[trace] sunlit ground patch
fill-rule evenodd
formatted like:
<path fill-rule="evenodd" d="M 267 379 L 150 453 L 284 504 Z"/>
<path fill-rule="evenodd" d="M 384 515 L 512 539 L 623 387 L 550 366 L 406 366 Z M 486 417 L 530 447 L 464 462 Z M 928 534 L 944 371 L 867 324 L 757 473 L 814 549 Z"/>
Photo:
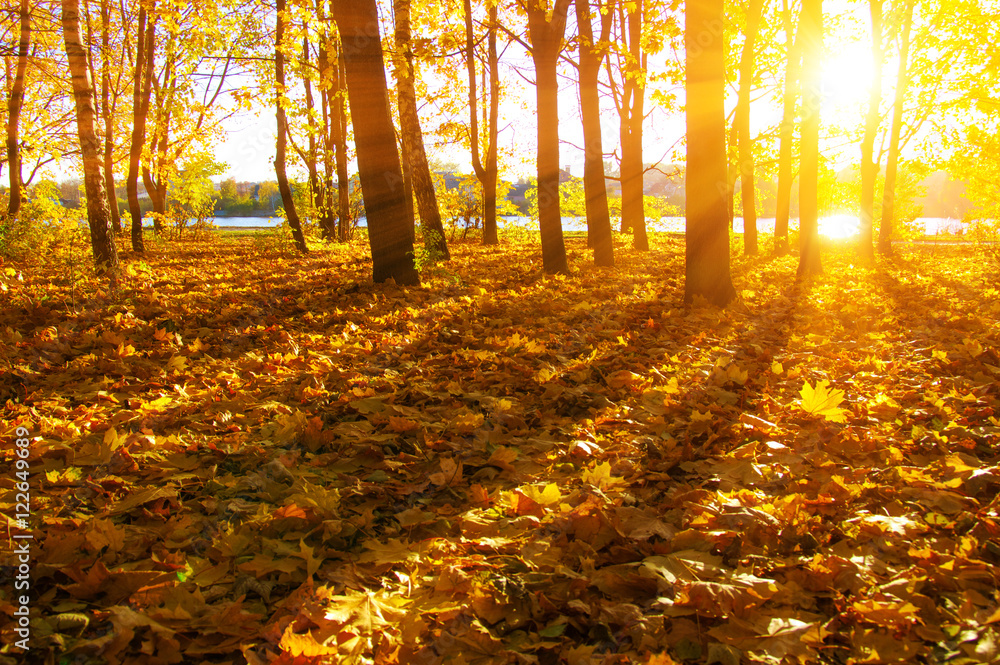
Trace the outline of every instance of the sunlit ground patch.
<path fill-rule="evenodd" d="M 849 215 L 833 215 L 824 217 L 819 220 L 819 233 L 824 236 L 831 239 L 844 239 L 856 236 L 859 232 L 859 221 L 857 217 Z"/>

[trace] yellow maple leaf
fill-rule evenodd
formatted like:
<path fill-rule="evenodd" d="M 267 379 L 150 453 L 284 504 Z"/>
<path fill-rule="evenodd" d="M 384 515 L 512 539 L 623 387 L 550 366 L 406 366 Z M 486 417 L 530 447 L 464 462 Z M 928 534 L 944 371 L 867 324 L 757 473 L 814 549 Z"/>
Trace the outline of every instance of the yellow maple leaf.
<path fill-rule="evenodd" d="M 542 488 L 537 486 L 524 486 L 520 488 L 521 492 L 526 496 L 541 505 L 546 506 L 556 504 L 563 498 L 557 484 L 551 483 Z"/>
<path fill-rule="evenodd" d="M 972 357 L 975 358 L 984 353 L 984 348 L 978 340 L 971 338 L 965 338 L 959 348 L 963 350 Z"/>
<path fill-rule="evenodd" d="M 394 606 L 391 599 L 383 599 L 374 593 L 368 592 L 361 593 L 348 590 L 348 595 L 329 597 L 329 604 L 324 619 L 328 621 L 345 626 L 351 626 L 363 634 L 369 634 L 375 629 L 388 623 L 392 620 L 399 620 L 403 613 Z"/>
<path fill-rule="evenodd" d="M 845 399 L 845 392 L 838 389 L 828 390 L 829 380 L 818 381 L 815 387 L 811 386 L 807 380 L 800 392 L 801 398 L 800 407 L 810 415 L 821 416 L 833 422 L 845 422 L 847 411 L 838 405 Z"/>
<path fill-rule="evenodd" d="M 745 385 L 749 378 L 749 373 L 741 368 L 738 364 L 732 363 L 726 366 L 725 370 L 721 372 L 721 379 L 723 383 L 730 382 L 740 385 Z"/>
<path fill-rule="evenodd" d="M 581 475 L 583 482 L 593 485 L 603 490 L 625 482 L 623 478 L 612 476 L 611 471 L 611 466 L 607 461 L 596 465 L 591 469 L 584 470 Z"/>
<path fill-rule="evenodd" d="M 120 436 L 115 428 L 112 427 L 106 430 L 103 439 L 104 446 L 109 446 L 112 451 L 122 446 L 125 438 Z"/>

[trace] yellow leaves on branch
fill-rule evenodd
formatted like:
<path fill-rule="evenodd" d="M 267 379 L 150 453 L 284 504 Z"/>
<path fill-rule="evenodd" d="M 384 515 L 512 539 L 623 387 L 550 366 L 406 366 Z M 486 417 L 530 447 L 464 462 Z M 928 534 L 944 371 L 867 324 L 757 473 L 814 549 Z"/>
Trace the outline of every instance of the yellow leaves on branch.
<path fill-rule="evenodd" d="M 846 397 L 844 391 L 837 389 L 828 389 L 829 381 L 824 380 L 817 382 L 815 387 L 811 386 L 808 380 L 800 391 L 801 399 L 800 405 L 803 410 L 811 415 L 823 417 L 828 420 L 840 423 L 846 422 L 847 410 L 839 407 Z"/>

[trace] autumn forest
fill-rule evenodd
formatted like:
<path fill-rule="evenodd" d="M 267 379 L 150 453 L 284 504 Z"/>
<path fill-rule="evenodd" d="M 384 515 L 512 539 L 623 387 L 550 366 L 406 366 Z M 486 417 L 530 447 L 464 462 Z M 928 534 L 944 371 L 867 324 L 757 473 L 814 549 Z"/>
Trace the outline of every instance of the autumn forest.
<path fill-rule="evenodd" d="M 1000 55 L 1000 5 L 992 0 L 293 0 L 143 1 L 0 0 L 5 134 L 0 187 L 0 664 L 250 664 L 789 665 L 815 663 L 1000 663 Z"/>

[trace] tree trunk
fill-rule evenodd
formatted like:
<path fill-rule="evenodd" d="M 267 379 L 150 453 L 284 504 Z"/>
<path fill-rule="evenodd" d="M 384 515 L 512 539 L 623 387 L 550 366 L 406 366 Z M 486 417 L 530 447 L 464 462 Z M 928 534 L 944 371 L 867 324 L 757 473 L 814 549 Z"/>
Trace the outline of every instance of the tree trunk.
<path fill-rule="evenodd" d="M 795 33 L 790 11 L 786 0 L 783 11 L 788 58 L 785 75 L 783 101 L 783 115 L 780 127 L 780 138 L 776 202 L 775 239 L 775 251 L 780 254 L 787 253 L 789 249 L 788 224 L 789 220 L 791 191 L 793 178 L 792 167 L 792 146 L 794 139 L 795 113 L 801 62 L 801 37 Z"/>
<path fill-rule="evenodd" d="M 490 81 L 490 103 L 488 125 L 488 144 L 484 163 L 481 155 L 478 110 L 478 98 L 475 63 L 475 44 L 470 0 L 464 0 L 463 4 L 466 36 L 465 55 L 469 81 L 469 89 L 471 154 L 473 169 L 483 188 L 483 245 L 494 245 L 499 244 L 496 211 L 498 169 L 497 160 L 497 146 L 500 90 L 497 48 L 496 43 L 497 21 L 497 10 L 496 3 L 489 3 L 489 25 L 487 29 L 488 52 L 487 56 Z"/>
<path fill-rule="evenodd" d="M 102 44 L 101 59 L 102 63 L 101 70 L 101 112 L 104 122 L 104 142 L 103 165 L 106 189 L 108 194 L 112 226 L 116 235 L 123 231 L 120 211 L 118 205 L 114 173 L 114 109 L 110 102 L 110 13 L 108 0 L 101 0 L 101 15 L 102 25 L 101 30 Z"/>
<path fill-rule="evenodd" d="M 335 237 L 335 229 L 330 212 L 325 205 L 326 199 L 324 183 L 321 183 L 318 167 L 318 156 L 316 136 L 319 130 L 315 121 L 315 103 L 312 88 L 310 68 L 311 62 L 310 46 L 307 29 L 303 36 L 302 54 L 304 71 L 303 82 L 305 94 L 308 128 L 308 150 L 306 164 L 308 173 L 311 202 L 324 238 L 332 241 Z"/>
<path fill-rule="evenodd" d="M 173 110 L 170 103 L 174 94 L 176 83 L 173 73 L 173 62 L 168 58 L 165 63 L 162 75 L 162 84 L 157 85 L 155 78 L 150 76 L 155 88 L 156 108 L 154 128 L 149 142 L 151 150 L 150 162 L 142 166 L 143 181 L 153 206 L 153 212 L 158 213 L 154 218 L 154 231 L 161 235 L 165 230 L 163 226 L 166 213 L 167 185 L 167 151 L 169 143 L 170 119 Z"/>
<path fill-rule="evenodd" d="M 24 98 L 24 82 L 31 38 L 31 21 L 29 0 L 21 0 L 19 11 L 19 42 L 16 68 L 8 100 L 8 107 L 6 133 L 6 146 L 9 174 L 9 197 L 7 215 L 12 218 L 18 215 L 24 196 L 22 188 L 22 176 L 19 134 L 19 121 Z"/>
<path fill-rule="evenodd" d="M 882 42 L 882 0 L 869 0 L 869 4 L 872 27 L 872 46 L 873 78 L 871 83 L 865 127 L 861 149 L 861 163 L 860 224 L 859 253 L 863 259 L 870 261 L 874 259 L 874 244 L 873 233 L 875 192 L 879 167 L 874 158 L 874 143 L 880 125 L 881 84 L 883 55 Z"/>
<path fill-rule="evenodd" d="M 409 160 L 409 155 L 403 147 L 401 137 L 397 135 L 397 149 L 399 153 L 402 172 L 404 200 L 406 205 L 406 215 L 407 219 L 414 220 L 414 224 L 410 228 L 411 239 L 415 242 L 415 227 L 416 213 L 414 207 L 414 200 L 412 178 L 412 169 Z"/>
<path fill-rule="evenodd" d="M 165 181 L 159 181 L 154 178 L 153 172 L 148 165 L 143 165 L 142 170 L 143 182 L 151 201 L 153 212 L 159 215 L 165 215 L 166 211 L 166 185 Z M 157 233 L 163 233 L 163 220 L 159 217 L 154 218 L 154 231 Z"/>
<path fill-rule="evenodd" d="M 729 230 L 734 229 L 736 207 L 735 206 L 735 200 L 736 186 L 739 175 L 738 150 L 738 118 L 734 108 L 733 119 L 727 137 L 727 205 Z"/>
<path fill-rule="evenodd" d="M 799 278 L 822 272 L 821 254 L 818 231 L 818 185 L 821 84 L 820 75 L 823 40 L 823 25 L 822 0 L 803 0 L 802 15 L 803 58 L 802 71 L 803 90 L 801 159 L 800 166 L 800 250 L 798 273 Z"/>
<path fill-rule="evenodd" d="M 95 128 L 95 115 L 93 103 L 94 87 L 88 71 L 87 56 L 80 37 L 78 0 L 61 0 L 62 27 L 74 98 L 77 124 L 84 171 L 84 182 L 87 201 L 87 209 L 92 248 L 98 273 L 109 276 L 112 283 L 116 283 L 119 264 L 117 250 L 110 230 L 107 194 L 104 187 L 100 147 Z"/>
<path fill-rule="evenodd" d="M 410 0 L 394 0 L 395 32 L 394 36 L 398 57 L 396 72 L 401 135 L 404 153 L 410 165 L 411 177 L 419 215 L 424 232 L 424 244 L 429 248 L 433 246 L 444 261 L 450 259 L 433 182 L 427 159 L 417 111 L 416 94 L 414 86 L 415 69 L 413 63 L 410 23 Z"/>
<path fill-rule="evenodd" d="M 686 174 L 686 262 L 685 301 L 689 303 L 699 296 L 718 306 L 727 305 L 736 295 L 730 272 L 727 190 L 727 164 L 725 104 L 725 76 L 723 20 L 724 0 L 686 0 L 685 20 L 687 157 Z"/>
<path fill-rule="evenodd" d="M 350 202 L 350 181 L 348 173 L 347 144 L 347 114 L 345 105 L 344 74 L 344 58 L 342 45 L 339 45 L 337 56 L 337 64 L 330 69 L 333 76 L 331 91 L 331 127 L 335 149 L 336 168 L 338 181 L 338 238 L 343 242 L 348 240 L 352 221 Z"/>
<path fill-rule="evenodd" d="M 138 198 L 138 183 L 140 160 L 146 132 L 146 120 L 150 103 L 155 47 L 154 21 L 148 19 L 145 7 L 139 9 L 136 50 L 135 75 L 133 86 L 133 124 L 129 156 L 129 168 L 126 185 L 131 219 L 131 238 L 133 251 L 140 253 L 144 252 L 142 224 L 142 215 Z"/>
<path fill-rule="evenodd" d="M 275 37 L 276 125 L 276 152 L 274 164 L 279 189 L 283 206 L 297 249 L 304 254 L 309 252 L 307 247 L 288 181 L 286 168 L 287 121 L 284 106 L 284 99 L 286 88 L 284 65 L 283 42 L 287 16 L 285 0 L 277 0 L 276 5 L 277 20 Z"/>
<path fill-rule="evenodd" d="M 604 168 L 598 80 L 601 61 L 601 54 L 594 39 L 589 0 L 575 0 L 576 15 L 581 39 L 579 69 L 579 80 L 585 156 L 584 169 L 584 183 L 588 229 L 588 238 L 593 248 L 595 266 L 614 266 L 613 239 L 607 197 Z M 599 42 L 607 42 L 610 31 L 610 21 L 602 21 L 602 32 Z"/>
<path fill-rule="evenodd" d="M 623 73 L 623 89 L 620 132 L 622 148 L 621 169 L 622 205 L 622 230 L 632 229 L 634 248 L 639 251 L 649 250 L 644 207 L 644 168 L 642 146 L 642 128 L 644 117 L 644 97 L 645 93 L 644 74 L 646 67 L 646 57 L 641 48 L 641 34 L 643 15 L 643 2 L 639 0 L 631 4 L 627 16 L 627 26 L 630 57 L 630 66 L 638 69 L 630 75 Z"/>
<path fill-rule="evenodd" d="M 755 45 L 764 4 L 764 0 L 751 0 L 747 16 L 746 34 L 740 61 L 739 88 L 736 117 L 739 157 L 739 169 L 743 210 L 744 234 L 744 254 L 749 255 L 756 255 L 758 251 L 757 217 L 755 199 L 755 169 L 750 131 L 750 96 L 755 66 Z"/>
<path fill-rule="evenodd" d="M 329 30 L 325 26 L 319 38 L 318 51 L 318 64 L 320 75 L 320 100 L 323 121 L 324 171 L 323 202 L 324 214 L 331 226 L 331 231 L 339 241 L 346 241 L 350 218 L 349 206 L 339 208 L 335 205 L 333 187 L 334 157 L 337 153 L 338 166 L 340 158 L 339 153 L 343 139 L 341 120 L 343 105 L 339 75 L 340 61 L 337 49 L 334 45 L 334 63 L 330 62 L 329 54 L 332 43 Z M 318 17 L 322 25 L 326 25 L 326 0 L 317 0 L 316 5 Z M 334 211 L 337 210 L 336 229 L 332 228 Z"/>
<path fill-rule="evenodd" d="M 411 231 L 414 220 L 406 218 L 406 205 L 402 185 L 402 175 L 389 102 L 383 57 L 379 35 L 379 23 L 375 0 L 335 0 L 333 7 L 343 45 L 343 59 L 354 130 L 359 172 L 364 199 L 373 263 L 373 278 L 376 283 L 392 279 L 401 284 L 419 284 L 419 275 L 415 269 Z"/>
<path fill-rule="evenodd" d="M 903 107 L 907 88 L 909 84 L 908 62 L 914 0 L 907 0 L 904 12 L 896 87 L 894 102 L 892 123 L 885 178 L 878 248 L 882 254 L 892 254 L 891 238 L 894 224 L 895 204 L 895 190 L 898 168 Z"/>
<path fill-rule="evenodd" d="M 481 180 L 484 190 L 483 244 L 498 244 L 497 211 L 498 155 L 498 134 L 500 91 L 499 58 L 497 48 L 497 3 L 491 3 L 489 7 L 488 47 L 487 51 L 490 88 L 490 103 L 488 125 L 488 135 L 489 145 L 484 166 L 485 180 Z"/>
<path fill-rule="evenodd" d="M 557 62 L 561 47 L 570 0 L 556 0 L 551 20 L 547 20 L 545 7 L 531 2 L 527 5 L 529 37 L 536 74 L 537 165 L 538 176 L 537 180 L 539 219 L 544 271 L 550 273 L 568 273 L 568 268 L 561 222 L 559 187 L 558 88 Z"/>
<path fill-rule="evenodd" d="M 334 129 L 331 105 L 331 97 L 325 79 L 325 74 L 320 74 L 325 83 L 320 86 L 320 105 L 322 113 L 323 125 L 322 139 L 323 147 L 323 203 L 324 215 L 328 217 L 331 225 L 332 239 L 341 240 L 339 233 L 339 214 L 334 218 L 335 205 L 333 191 L 334 157 L 335 146 L 334 135 Z M 320 53 L 319 62 L 322 63 L 324 59 L 322 55 L 324 46 L 320 46 Z M 320 63 L 320 72 L 326 71 L 325 67 Z"/>

